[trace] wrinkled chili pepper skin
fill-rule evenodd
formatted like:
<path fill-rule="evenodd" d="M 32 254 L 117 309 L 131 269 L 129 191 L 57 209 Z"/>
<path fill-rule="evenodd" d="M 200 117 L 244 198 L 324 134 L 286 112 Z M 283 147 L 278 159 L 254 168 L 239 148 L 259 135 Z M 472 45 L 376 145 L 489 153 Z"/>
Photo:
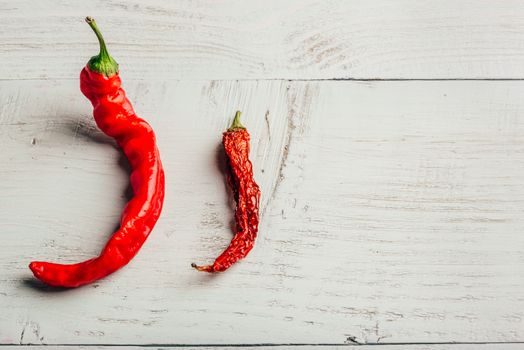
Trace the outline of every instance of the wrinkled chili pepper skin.
<path fill-rule="evenodd" d="M 78 287 L 98 280 L 114 272 L 127 264 L 137 253 L 147 238 L 158 219 L 162 209 L 164 196 L 164 173 L 153 130 L 147 122 L 137 117 L 121 86 L 121 80 L 118 74 L 109 77 L 91 70 L 87 65 L 82 71 L 80 77 L 81 92 L 90 100 L 94 108 L 93 114 L 97 125 L 103 132 L 114 139 L 124 152 L 132 169 L 130 179 L 134 195 L 126 205 L 121 218 L 121 226 L 113 235 L 98 257 L 76 264 L 58 264 L 46 262 L 31 262 L 30 268 L 36 277 L 49 285 L 63 287 Z"/>
<path fill-rule="evenodd" d="M 223 133 L 223 144 L 227 159 L 227 178 L 237 204 L 235 213 L 236 233 L 230 244 L 222 254 L 214 261 L 213 265 L 203 266 L 191 265 L 200 271 L 213 272 L 221 272 L 226 270 L 239 260 L 247 256 L 253 247 L 258 233 L 259 215 L 260 190 L 253 177 L 253 170 L 251 161 L 249 160 L 250 144 L 250 136 L 248 132 L 245 128 L 232 128 Z"/>

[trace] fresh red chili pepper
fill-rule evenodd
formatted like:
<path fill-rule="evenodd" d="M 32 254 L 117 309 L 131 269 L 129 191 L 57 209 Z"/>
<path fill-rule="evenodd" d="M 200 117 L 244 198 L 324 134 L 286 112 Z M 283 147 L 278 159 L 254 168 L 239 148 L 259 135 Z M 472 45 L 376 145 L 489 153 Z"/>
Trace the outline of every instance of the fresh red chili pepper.
<path fill-rule="evenodd" d="M 247 256 L 254 245 L 258 230 L 259 214 L 260 190 L 253 177 L 252 163 L 249 159 L 250 143 L 250 136 L 247 130 L 240 122 L 240 112 L 237 112 L 231 126 L 227 131 L 223 133 L 223 144 L 227 159 L 227 178 L 237 204 L 235 213 L 236 229 L 236 233 L 230 244 L 226 249 L 215 261 L 212 265 L 203 266 L 199 266 L 193 263 L 191 266 L 200 271 L 213 272 L 219 272 L 224 271 L 239 260 Z"/>
<path fill-rule="evenodd" d="M 121 80 L 118 73 L 118 65 L 108 53 L 104 40 L 93 19 L 87 16 L 86 21 L 91 27 L 99 40 L 100 48 L 99 55 L 92 57 L 80 74 L 80 87 L 82 92 L 91 102 L 94 108 L 93 114 L 97 125 L 104 133 L 113 138 L 123 151 L 129 162 L 131 169 L 130 181 L 134 194 L 133 198 L 127 203 L 122 215 L 120 228 L 115 232 L 98 257 L 76 264 L 60 264 L 45 262 L 32 262 L 29 267 L 37 278 L 50 285 L 64 287 L 78 287 L 100 279 L 114 272 L 127 264 L 137 253 L 153 228 L 162 210 L 164 195 L 164 173 L 154 133 L 150 125 L 136 115 L 130 102 L 121 86 Z"/>

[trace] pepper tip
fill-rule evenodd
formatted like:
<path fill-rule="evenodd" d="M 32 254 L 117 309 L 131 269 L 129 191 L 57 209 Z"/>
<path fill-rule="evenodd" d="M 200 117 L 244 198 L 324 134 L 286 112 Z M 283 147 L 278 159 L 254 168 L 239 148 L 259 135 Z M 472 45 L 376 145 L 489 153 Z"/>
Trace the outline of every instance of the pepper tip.
<path fill-rule="evenodd" d="M 191 263 L 191 267 L 199 271 L 208 272 L 213 272 L 213 267 L 209 265 L 204 266 L 200 266 L 194 263 Z"/>
<path fill-rule="evenodd" d="M 38 262 L 34 261 L 30 263 L 29 266 L 30 269 L 37 278 L 43 271 L 43 266 Z"/>

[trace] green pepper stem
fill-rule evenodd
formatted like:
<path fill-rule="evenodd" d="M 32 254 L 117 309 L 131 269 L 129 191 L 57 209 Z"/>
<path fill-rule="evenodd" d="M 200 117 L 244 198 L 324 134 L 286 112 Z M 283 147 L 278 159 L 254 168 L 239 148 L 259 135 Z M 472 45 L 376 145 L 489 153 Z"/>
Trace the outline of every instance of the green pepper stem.
<path fill-rule="evenodd" d="M 245 129 L 245 127 L 241 124 L 240 120 L 241 112 L 239 111 L 237 111 L 235 115 L 234 119 L 228 131 L 233 131 L 237 129 Z"/>
<path fill-rule="evenodd" d="M 89 16 L 85 18 L 85 20 L 89 25 L 97 37 L 100 47 L 100 51 L 99 55 L 101 56 L 110 57 L 106 46 L 105 41 L 94 19 L 93 18 Z"/>
<path fill-rule="evenodd" d="M 114 59 L 110 55 L 108 51 L 106 46 L 105 41 L 94 19 L 88 16 L 84 19 L 89 25 L 97 37 L 98 41 L 99 41 L 100 51 L 98 55 L 91 58 L 88 64 L 90 69 L 94 71 L 105 75 L 109 77 L 110 76 L 118 73 L 118 65 Z"/>

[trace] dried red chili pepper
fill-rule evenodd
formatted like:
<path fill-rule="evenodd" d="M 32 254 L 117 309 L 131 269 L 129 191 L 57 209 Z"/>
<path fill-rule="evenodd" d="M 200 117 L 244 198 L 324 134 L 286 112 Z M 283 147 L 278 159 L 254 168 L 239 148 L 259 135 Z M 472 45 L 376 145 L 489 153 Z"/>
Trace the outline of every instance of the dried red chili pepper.
<path fill-rule="evenodd" d="M 223 133 L 223 144 L 227 159 L 227 178 L 237 204 L 235 213 L 236 229 L 236 233 L 227 249 L 214 261 L 213 265 L 199 266 L 193 263 L 191 266 L 200 271 L 213 272 L 219 272 L 224 271 L 239 260 L 247 256 L 254 245 L 258 230 L 259 214 L 260 190 L 253 177 L 252 163 L 249 159 L 250 144 L 250 136 L 247 130 L 240 122 L 240 112 L 237 112 L 231 126 L 227 131 Z"/>
<path fill-rule="evenodd" d="M 106 276 L 126 265 L 137 253 L 153 228 L 162 210 L 164 195 L 164 173 L 154 133 L 150 125 L 136 115 L 121 86 L 121 80 L 118 73 L 118 65 L 108 53 L 104 40 L 93 19 L 87 16 L 86 21 L 91 27 L 99 40 L 100 48 L 99 55 L 92 57 L 80 74 L 80 87 L 82 92 L 91 102 L 94 108 L 94 119 L 101 130 L 116 141 L 128 159 L 131 169 L 130 181 L 134 194 L 133 198 L 128 202 L 122 214 L 120 228 L 115 232 L 98 257 L 76 264 L 60 264 L 45 262 L 32 262 L 29 267 L 37 278 L 50 285 L 64 287 L 77 287 L 90 283 Z"/>

